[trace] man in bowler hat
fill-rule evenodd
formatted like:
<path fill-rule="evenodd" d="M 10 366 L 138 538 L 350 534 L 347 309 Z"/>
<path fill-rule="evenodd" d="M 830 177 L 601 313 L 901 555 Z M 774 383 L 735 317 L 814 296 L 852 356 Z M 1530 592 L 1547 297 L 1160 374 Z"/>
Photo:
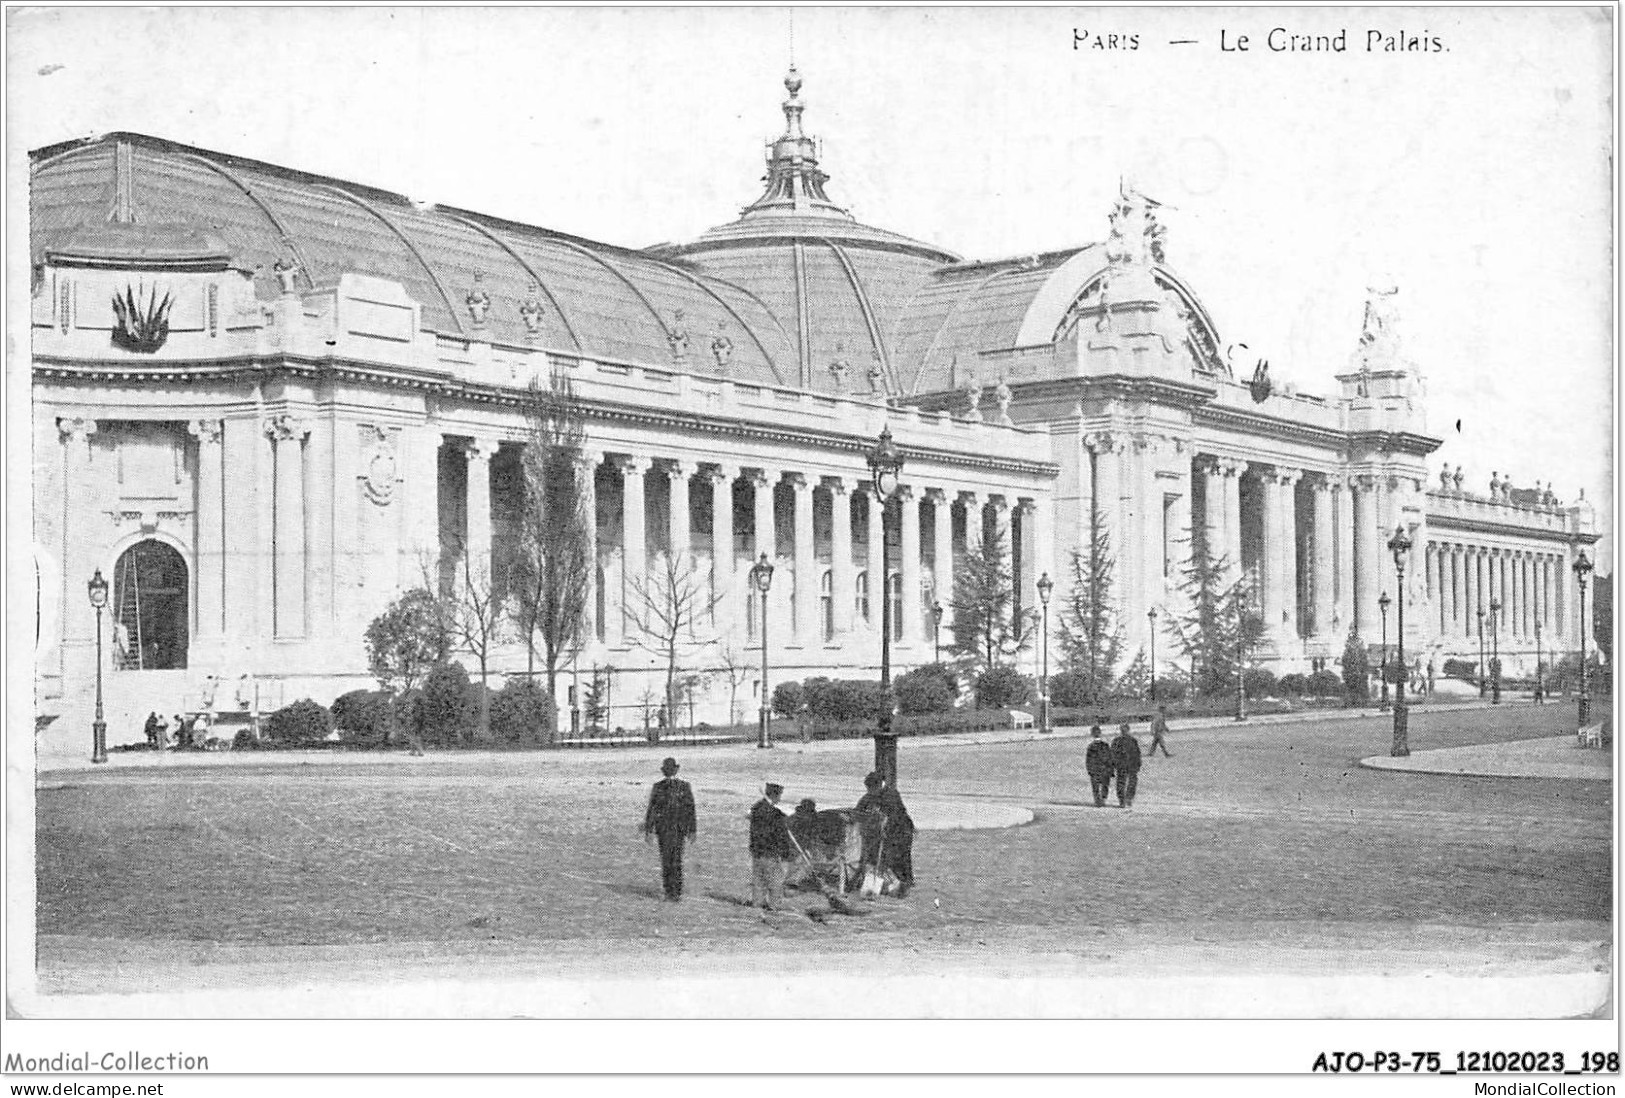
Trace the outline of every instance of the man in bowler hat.
<path fill-rule="evenodd" d="M 750 814 L 749 849 L 752 860 L 752 903 L 768 910 L 783 902 L 786 864 L 795 855 L 786 818 L 777 806 L 783 791 L 781 785 L 769 781 L 765 786 L 763 799 L 754 805 Z"/>
<path fill-rule="evenodd" d="M 1101 727 L 1097 724 L 1092 726 L 1084 763 L 1089 777 L 1095 807 L 1103 807 L 1110 791 L 1114 765 L 1112 745 L 1103 739 Z"/>
<path fill-rule="evenodd" d="M 1120 725 L 1119 733 L 1112 742 L 1112 751 L 1116 782 L 1116 792 L 1120 808 L 1131 807 L 1135 796 L 1138 772 L 1141 766 L 1141 750 L 1138 741 L 1131 733 L 1129 724 L 1125 722 Z"/>
<path fill-rule="evenodd" d="M 664 778 L 653 786 L 647 808 L 644 826 L 646 843 L 652 837 L 658 841 L 661 860 L 663 886 L 666 900 L 675 902 L 681 899 L 683 883 L 682 858 L 685 840 L 698 841 L 695 802 L 690 784 L 674 776 L 680 768 L 675 759 L 668 757 L 662 762 L 661 769 Z"/>

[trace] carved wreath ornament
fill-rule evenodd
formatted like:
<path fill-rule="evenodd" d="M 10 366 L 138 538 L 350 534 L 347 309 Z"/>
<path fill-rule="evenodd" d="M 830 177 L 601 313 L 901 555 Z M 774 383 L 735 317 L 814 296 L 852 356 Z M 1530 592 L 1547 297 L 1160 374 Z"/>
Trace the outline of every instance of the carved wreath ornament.
<path fill-rule="evenodd" d="M 381 507 L 389 505 L 393 498 L 398 480 L 398 467 L 396 459 L 393 435 L 385 431 L 373 429 L 371 444 L 363 455 L 361 477 L 363 492 L 372 503 Z"/>

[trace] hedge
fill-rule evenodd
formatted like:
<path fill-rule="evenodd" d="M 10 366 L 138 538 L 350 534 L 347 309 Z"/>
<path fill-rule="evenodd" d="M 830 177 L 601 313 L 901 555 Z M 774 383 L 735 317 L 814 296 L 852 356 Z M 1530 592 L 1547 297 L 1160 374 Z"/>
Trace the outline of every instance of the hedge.
<path fill-rule="evenodd" d="M 273 743 L 283 745 L 301 745 L 323 742 L 332 730 L 332 716 L 327 708 L 307 698 L 292 703 L 272 713 L 265 718 L 262 727 L 264 738 Z"/>

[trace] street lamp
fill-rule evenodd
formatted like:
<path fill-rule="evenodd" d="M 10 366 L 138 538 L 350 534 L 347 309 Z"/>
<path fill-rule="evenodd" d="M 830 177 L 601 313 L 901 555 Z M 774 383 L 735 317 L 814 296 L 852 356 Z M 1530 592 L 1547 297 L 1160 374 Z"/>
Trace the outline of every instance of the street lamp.
<path fill-rule="evenodd" d="M 1387 545 L 1393 556 L 1397 576 L 1398 598 L 1397 634 L 1399 674 L 1396 679 L 1391 757 L 1405 757 L 1410 754 L 1408 746 L 1408 711 L 1406 697 L 1406 681 L 1408 674 L 1404 645 L 1404 602 L 1405 584 L 1404 577 L 1406 561 L 1413 544 L 1400 523 Z"/>
<path fill-rule="evenodd" d="M 108 759 L 106 747 L 106 726 L 103 703 L 102 668 L 103 655 L 102 644 L 102 613 L 108 599 L 108 585 L 98 567 L 93 577 L 87 584 L 89 601 L 96 612 L 97 636 L 95 681 L 96 689 L 93 728 L 93 763 L 106 763 Z"/>
<path fill-rule="evenodd" d="M 899 475 L 903 460 L 886 426 L 874 447 L 867 452 L 866 459 L 872 473 L 872 487 L 881 502 L 882 572 L 881 694 L 882 706 L 875 735 L 875 768 L 892 788 L 896 786 L 897 738 L 892 729 L 892 707 L 890 677 L 890 651 L 892 620 L 889 581 L 892 503 L 899 485 Z"/>
<path fill-rule="evenodd" d="M 1380 596 L 1378 602 L 1382 625 L 1381 628 L 1382 638 L 1380 672 L 1380 689 L 1379 712 L 1386 712 L 1390 710 L 1389 689 L 1388 657 L 1386 639 L 1386 616 L 1392 600 L 1385 590 Z"/>
<path fill-rule="evenodd" d="M 1537 651 L 1535 698 L 1536 704 L 1544 704 L 1543 672 L 1542 663 L 1541 626 L 1537 611 L 1534 628 Z"/>
<path fill-rule="evenodd" d="M 1484 624 L 1485 612 L 1481 605 L 1476 611 L 1479 649 L 1479 694 L 1482 699 L 1486 695 L 1487 687 L 1484 642 Z"/>
<path fill-rule="evenodd" d="M 1501 701 L 1501 603 L 1490 603 L 1490 705 L 1500 705 Z"/>
<path fill-rule="evenodd" d="M 1572 567 L 1579 587 L 1580 603 L 1580 655 L 1578 713 L 1578 726 L 1583 727 L 1590 721 L 1590 699 L 1588 691 L 1588 680 L 1586 644 L 1586 634 L 1589 628 L 1586 609 L 1586 596 L 1587 580 L 1594 567 L 1582 550 Z"/>
<path fill-rule="evenodd" d="M 1490 615 L 1492 650 L 1490 667 L 1491 689 L 1491 696 L 1492 704 L 1500 704 L 1500 663 L 1498 655 L 1498 622 L 1501 606 L 1500 601 L 1492 601 L 1490 605 Z"/>
<path fill-rule="evenodd" d="M 939 601 L 933 603 L 931 610 L 933 625 L 934 657 L 934 662 L 940 666 L 941 661 L 940 646 L 940 627 L 946 610 Z"/>
<path fill-rule="evenodd" d="M 1042 608 L 1043 630 L 1042 642 L 1041 695 L 1040 699 L 1041 713 L 1040 732 L 1051 732 L 1051 706 L 1049 692 L 1048 661 L 1048 606 L 1054 585 L 1046 571 L 1039 579 L 1036 585 Z"/>
<path fill-rule="evenodd" d="M 1150 675 L 1148 691 L 1149 702 L 1154 705 L 1156 701 L 1156 691 L 1155 674 L 1157 664 L 1155 646 L 1158 610 L 1153 606 L 1148 611 L 1147 615 L 1149 624 L 1150 644 Z"/>
<path fill-rule="evenodd" d="M 1247 599 L 1244 594 L 1238 594 L 1236 601 L 1237 612 L 1235 661 L 1236 665 L 1236 700 L 1234 720 L 1243 723 L 1247 718 L 1245 699 L 1245 670 L 1244 645 L 1246 630 L 1246 607 Z"/>
<path fill-rule="evenodd" d="M 761 614 L 762 669 L 760 695 L 758 748 L 772 747 L 770 736 L 770 708 L 768 678 L 768 643 L 767 620 L 768 600 L 774 569 L 764 551 L 759 560 L 749 571 L 749 580 L 759 595 Z"/>

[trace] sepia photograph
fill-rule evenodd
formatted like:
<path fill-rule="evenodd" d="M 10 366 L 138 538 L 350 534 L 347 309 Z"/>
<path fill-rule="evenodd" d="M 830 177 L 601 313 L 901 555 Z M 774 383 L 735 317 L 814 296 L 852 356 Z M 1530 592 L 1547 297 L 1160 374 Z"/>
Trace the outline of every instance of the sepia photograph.
<path fill-rule="evenodd" d="M 1484 7 L 339 8 L 55 6 L 6 9 L 6 992 L 6 1076 L 652 1070 L 670 1035 L 617 1054 L 559 1041 L 547 1058 L 478 1025 L 436 1042 L 400 1040 L 408 1021 L 703 1022 L 688 1070 L 720 1069 L 733 1020 L 828 1023 L 853 1049 L 781 1060 L 751 1041 L 726 1070 L 1618 1074 L 1613 678 L 1617 9 Z M 1134 1023 L 1090 1054 L 1049 1039 L 928 1036 L 953 1022 Z M 277 1048 L 243 1023 L 294 1033 L 369 1019 L 362 1038 Z"/>

